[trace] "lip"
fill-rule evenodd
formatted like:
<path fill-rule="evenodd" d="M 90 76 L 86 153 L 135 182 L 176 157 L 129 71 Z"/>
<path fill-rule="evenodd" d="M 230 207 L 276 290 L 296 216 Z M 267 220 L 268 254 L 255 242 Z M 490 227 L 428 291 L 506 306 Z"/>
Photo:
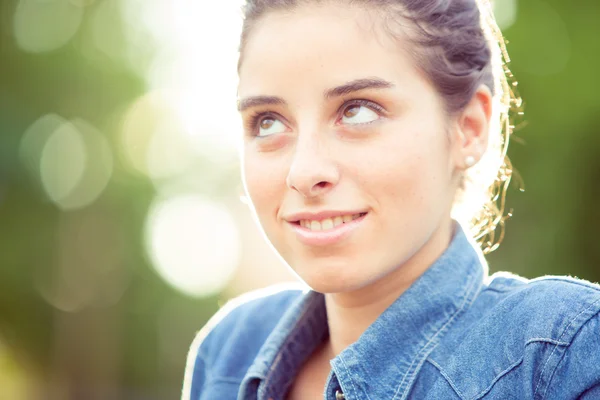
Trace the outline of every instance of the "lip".
<path fill-rule="evenodd" d="M 313 231 L 300 225 L 299 223 L 290 221 L 288 223 L 294 232 L 299 241 L 304 244 L 310 246 L 326 246 L 338 243 L 347 238 L 359 228 L 363 223 L 368 214 L 367 212 L 363 212 L 363 215 L 349 222 L 341 224 L 331 229 L 323 231 Z M 320 214 L 314 214 L 308 215 L 297 214 L 302 217 L 299 219 L 310 219 L 317 220 Z M 342 214 L 338 213 L 332 216 L 349 215 L 348 213 Z M 322 219 L 331 217 L 328 213 L 327 216 L 322 217 Z M 353 214 L 358 214 L 361 212 L 357 212 Z"/>

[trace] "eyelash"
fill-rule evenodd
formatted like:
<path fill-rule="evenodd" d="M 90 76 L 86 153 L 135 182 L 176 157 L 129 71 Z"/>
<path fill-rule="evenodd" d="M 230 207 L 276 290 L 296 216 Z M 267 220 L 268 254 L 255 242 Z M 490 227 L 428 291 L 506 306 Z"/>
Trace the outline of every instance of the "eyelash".
<path fill-rule="evenodd" d="M 272 112 L 265 112 L 257 111 L 251 115 L 245 125 L 245 129 L 250 132 L 252 132 L 252 136 L 259 137 L 257 131 L 259 123 L 266 118 L 280 119 L 278 120 L 284 119 L 279 115 Z M 368 100 L 364 99 L 354 99 L 345 102 L 337 111 L 338 116 L 343 114 L 344 110 L 352 106 L 363 106 L 367 107 L 371 109 L 379 114 L 385 114 L 385 109 L 378 104 Z"/>
<path fill-rule="evenodd" d="M 250 131 L 254 137 L 259 137 L 257 132 L 258 126 L 261 121 L 266 118 L 280 119 L 283 118 L 274 113 L 270 112 L 262 112 L 258 111 L 250 115 L 249 119 L 245 126 L 246 131 Z"/>
<path fill-rule="evenodd" d="M 369 108 L 379 114 L 385 114 L 385 109 L 378 104 L 368 100 L 364 99 L 355 99 L 346 102 L 342 105 L 338 111 L 338 114 L 343 114 L 343 111 L 352 106 L 363 106 Z"/>

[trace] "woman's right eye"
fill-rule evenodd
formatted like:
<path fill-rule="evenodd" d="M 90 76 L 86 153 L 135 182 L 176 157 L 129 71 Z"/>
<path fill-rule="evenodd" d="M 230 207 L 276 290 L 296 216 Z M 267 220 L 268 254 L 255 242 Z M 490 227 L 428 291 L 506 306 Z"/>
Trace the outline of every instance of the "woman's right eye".
<path fill-rule="evenodd" d="M 262 137 L 270 136 L 271 135 L 285 132 L 286 126 L 279 120 L 273 117 L 265 117 L 258 121 L 257 128 L 257 136 Z"/>

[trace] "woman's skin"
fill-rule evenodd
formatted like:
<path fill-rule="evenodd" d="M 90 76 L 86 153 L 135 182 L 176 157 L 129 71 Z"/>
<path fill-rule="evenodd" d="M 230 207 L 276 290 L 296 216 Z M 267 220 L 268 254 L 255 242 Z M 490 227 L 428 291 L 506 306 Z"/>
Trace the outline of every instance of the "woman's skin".
<path fill-rule="evenodd" d="M 392 37 L 382 30 L 378 12 L 366 12 L 361 7 L 331 3 L 302 5 L 292 12 L 272 12 L 257 22 L 248 39 L 239 71 L 239 105 L 245 128 L 243 172 L 247 191 L 266 235 L 287 263 L 314 290 L 325 293 L 330 337 L 311 358 L 295 381 L 312 382 L 313 391 L 321 396 L 329 368 L 328 361 L 358 339 L 370 324 L 421 275 L 448 246 L 452 233 L 451 208 L 469 155 L 478 161 L 487 147 L 492 98 L 488 88 L 482 85 L 464 111 L 458 116 L 448 118 L 440 95 L 403 49 L 409 50 L 407 42 Z M 315 214 L 329 211 L 345 214 L 368 213 L 347 226 L 332 228 L 333 234 L 318 234 L 298 225 L 299 213 Z M 258 116 L 257 125 L 251 122 Z"/>

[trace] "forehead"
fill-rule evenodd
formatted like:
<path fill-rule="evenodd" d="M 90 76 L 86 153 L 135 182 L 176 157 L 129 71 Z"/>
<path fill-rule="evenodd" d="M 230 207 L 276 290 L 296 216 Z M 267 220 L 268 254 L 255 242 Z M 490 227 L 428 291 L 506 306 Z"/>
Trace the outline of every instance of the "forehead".
<path fill-rule="evenodd" d="M 338 83 L 371 76 L 378 76 L 402 85 L 408 85 L 419 74 L 408 54 L 408 43 L 402 38 L 393 37 L 385 31 L 380 13 L 360 7 L 333 3 L 304 5 L 289 11 L 270 12 L 256 22 L 243 49 L 243 57 L 239 72 L 239 85 L 238 92 L 239 96 L 262 94 L 296 86 L 305 89 L 325 89 Z M 305 87 L 309 80 L 311 87 Z"/>

